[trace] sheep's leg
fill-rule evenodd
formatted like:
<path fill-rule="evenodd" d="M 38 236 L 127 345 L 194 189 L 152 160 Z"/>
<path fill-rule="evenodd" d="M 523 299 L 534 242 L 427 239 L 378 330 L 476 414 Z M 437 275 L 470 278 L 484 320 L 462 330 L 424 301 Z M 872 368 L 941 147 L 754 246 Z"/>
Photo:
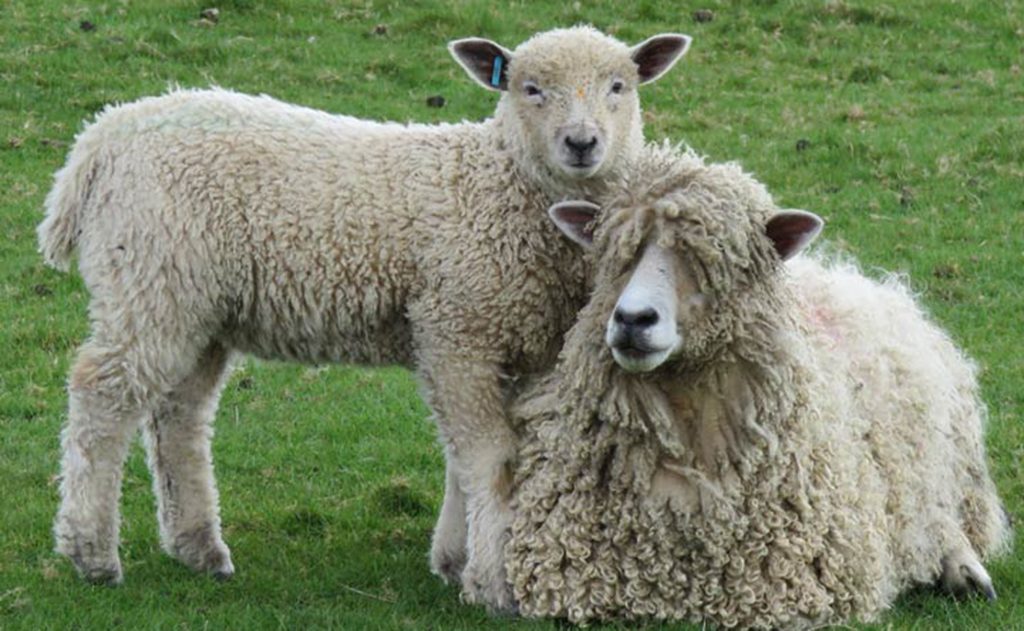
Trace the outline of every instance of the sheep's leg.
<path fill-rule="evenodd" d="M 467 516 L 465 495 L 460 486 L 449 455 L 446 464 L 446 477 L 443 503 L 438 521 L 434 531 L 431 552 L 431 570 L 448 584 L 459 581 L 466 562 L 467 536 Z"/>
<path fill-rule="evenodd" d="M 118 555 L 119 505 L 123 465 L 131 439 L 138 426 L 145 392 L 127 369 L 123 349 L 102 346 L 95 342 L 87 342 L 80 351 L 69 378 L 69 417 L 62 434 L 61 502 L 54 525 L 55 547 L 57 552 L 69 557 L 84 578 L 96 583 L 119 583 L 123 577 Z"/>
<path fill-rule="evenodd" d="M 984 596 L 987 600 L 996 600 L 996 595 L 991 578 L 973 550 L 965 543 L 962 547 L 944 556 L 942 560 L 942 569 L 941 584 L 946 591 L 957 597 L 964 597 L 976 594 Z"/>
<path fill-rule="evenodd" d="M 194 371 L 169 393 L 142 425 L 156 499 L 161 541 L 165 551 L 196 571 L 208 572 L 220 579 L 229 578 L 234 572 L 229 549 L 222 540 L 218 507 L 218 497 L 213 471 L 211 449 L 212 422 L 225 378 L 229 352 L 219 345 L 213 345 L 202 354 Z"/>
<path fill-rule="evenodd" d="M 505 414 L 499 367 L 493 363 L 448 356 L 430 356 L 424 367 L 423 376 L 429 403 L 435 412 L 440 432 L 448 447 L 449 466 L 454 470 L 454 477 L 466 498 L 467 540 L 467 560 L 462 574 L 463 596 L 467 602 L 484 604 L 494 610 L 510 610 L 513 606 L 511 590 L 505 578 L 503 550 L 511 520 L 509 504 L 510 468 L 515 452 L 515 440 Z"/>
<path fill-rule="evenodd" d="M 467 485 L 467 541 L 468 559 L 462 575 L 463 597 L 467 602 L 486 605 L 495 612 L 512 612 L 515 605 L 504 567 L 504 550 L 512 520 L 509 498 L 511 484 L 514 441 L 510 438 L 496 441 L 485 448 L 477 449 L 469 458 L 473 462 L 463 465 L 463 483 Z"/>

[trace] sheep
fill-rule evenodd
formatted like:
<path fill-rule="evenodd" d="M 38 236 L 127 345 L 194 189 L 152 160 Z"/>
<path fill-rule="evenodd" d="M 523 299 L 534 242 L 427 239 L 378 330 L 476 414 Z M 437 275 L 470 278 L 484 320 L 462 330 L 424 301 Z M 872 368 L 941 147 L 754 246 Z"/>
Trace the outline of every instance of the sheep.
<path fill-rule="evenodd" d="M 461 579 L 467 600 L 502 608 L 510 603 L 501 567 L 499 536 L 509 515 L 503 482 L 515 443 L 504 408 L 507 378 L 552 364 L 563 334 L 584 299 L 582 261 L 547 222 L 546 207 L 565 196 L 594 195 L 644 143 L 636 87 L 659 78 L 688 50 L 689 36 L 658 34 L 631 48 L 587 26 L 539 33 L 512 51 L 480 37 L 453 41 L 449 51 L 477 83 L 501 94 L 494 117 L 481 123 L 425 125 L 370 122 L 219 89 L 184 90 L 105 109 L 77 138 L 65 166 L 57 173 L 38 232 L 41 253 L 50 265 L 66 270 L 74 248 L 88 293 L 91 333 L 70 370 L 68 419 L 62 434 L 61 501 L 54 527 L 56 546 L 89 581 L 115 584 L 123 579 L 118 553 L 119 499 L 123 461 L 132 435 L 141 424 L 157 499 L 161 541 L 165 551 L 196 570 L 227 578 L 235 571 L 221 532 L 210 450 L 210 427 L 233 353 L 302 362 L 394 363 L 416 368 L 448 454 L 447 493 L 432 546 L 432 569 L 446 579 Z"/>
<path fill-rule="evenodd" d="M 765 188 L 734 164 L 707 164 L 691 151 L 657 146 L 637 161 L 618 193 L 610 193 L 592 237 L 593 204 L 569 201 L 552 208 L 552 218 L 573 240 L 591 247 L 595 268 L 594 292 L 569 333 L 556 369 L 531 383 L 512 406 L 512 419 L 521 436 L 512 503 L 515 515 L 506 549 L 506 570 L 522 615 L 564 617 L 575 623 L 620 617 L 701 621 L 727 628 L 787 629 L 874 618 L 911 585 L 936 582 L 953 592 L 996 596 L 981 559 L 1007 547 L 1009 526 L 987 469 L 982 435 L 985 409 L 979 398 L 974 365 L 925 314 L 899 277 L 869 280 L 853 265 L 819 255 L 795 256 L 822 228 L 819 217 L 802 211 L 778 211 Z"/>

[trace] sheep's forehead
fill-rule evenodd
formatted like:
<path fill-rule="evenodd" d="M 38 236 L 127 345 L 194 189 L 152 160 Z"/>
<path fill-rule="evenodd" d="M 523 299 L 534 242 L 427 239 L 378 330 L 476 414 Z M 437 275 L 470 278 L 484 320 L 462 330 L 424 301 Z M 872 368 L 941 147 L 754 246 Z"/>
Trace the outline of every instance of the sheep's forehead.
<path fill-rule="evenodd" d="M 620 200 L 619 204 L 610 205 L 603 222 L 609 232 L 604 238 L 618 250 L 618 256 L 630 259 L 638 255 L 643 243 L 655 243 L 705 267 L 723 265 L 723 257 L 742 253 L 741 258 L 745 258 L 752 248 L 759 247 L 755 229 L 748 212 L 739 207 L 733 208 L 726 204 L 716 204 L 694 197 L 687 187 L 644 199 Z"/>
<path fill-rule="evenodd" d="M 576 86 L 612 75 L 620 76 L 625 79 L 636 76 L 637 70 L 630 57 L 630 50 L 626 45 L 591 28 L 577 27 L 546 32 L 536 36 L 520 45 L 513 53 L 513 60 L 510 66 L 510 72 L 515 80 L 529 79 Z"/>

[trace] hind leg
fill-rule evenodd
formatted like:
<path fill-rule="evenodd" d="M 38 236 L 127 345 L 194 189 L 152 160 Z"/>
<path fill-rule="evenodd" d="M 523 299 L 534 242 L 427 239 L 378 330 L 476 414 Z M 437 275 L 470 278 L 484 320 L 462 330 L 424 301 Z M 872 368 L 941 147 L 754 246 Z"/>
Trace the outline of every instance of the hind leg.
<path fill-rule="evenodd" d="M 945 555 L 942 560 L 942 573 L 940 581 L 944 590 L 958 598 L 976 595 L 981 595 L 990 600 L 996 600 L 996 594 L 990 576 L 970 546 L 966 542 L 958 549 Z"/>
<path fill-rule="evenodd" d="M 161 543 L 166 552 L 194 570 L 208 572 L 220 579 L 230 578 L 234 571 L 229 551 L 221 536 L 217 493 L 213 470 L 211 450 L 212 421 L 228 369 L 229 351 L 214 343 L 202 353 L 193 371 L 167 394 L 143 423 L 143 432 L 156 499 Z"/>
<path fill-rule="evenodd" d="M 54 526 L 55 550 L 71 559 L 83 578 L 100 583 L 119 583 L 123 575 L 118 555 L 119 504 L 123 463 L 143 409 L 147 391 L 128 367 L 129 361 L 123 349 L 90 341 L 83 346 L 72 369 L 69 381 L 69 410 L 67 423 L 62 433 L 61 502 Z"/>

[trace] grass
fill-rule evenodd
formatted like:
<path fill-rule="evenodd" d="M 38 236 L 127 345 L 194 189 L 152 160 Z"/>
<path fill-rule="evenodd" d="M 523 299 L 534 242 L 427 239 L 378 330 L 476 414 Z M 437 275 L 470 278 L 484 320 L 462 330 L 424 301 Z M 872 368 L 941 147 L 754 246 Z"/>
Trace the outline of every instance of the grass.
<path fill-rule="evenodd" d="M 989 448 L 994 476 L 1012 514 L 1024 521 L 1024 364 L 1022 359 L 1024 299 L 1024 8 L 1019 1 L 710 1 L 684 8 L 667 1 L 385 3 L 376 1 L 224 0 L 215 26 L 198 20 L 204 3 L 112 0 L 102 3 L 5 0 L 0 10 L 0 381 L 0 629 L 183 628 L 558 629 L 556 622 L 493 620 L 432 577 L 425 566 L 430 531 L 440 500 L 444 465 L 412 377 L 401 369 L 315 368 L 247 361 L 233 377 L 219 409 L 215 449 L 227 539 L 240 572 L 226 585 L 193 575 L 159 552 L 148 475 L 139 448 L 127 464 L 122 535 L 126 583 L 117 589 L 91 587 L 75 579 L 69 564 L 51 553 L 50 523 L 56 506 L 57 438 L 66 406 L 63 384 L 72 352 L 86 334 L 86 294 L 78 277 L 44 269 L 35 250 L 35 229 L 47 189 L 83 120 L 109 103 L 161 92 L 170 84 L 223 86 L 360 116 L 426 122 L 483 118 L 493 109 L 495 99 L 472 85 L 444 50 L 447 39 L 481 34 L 512 46 L 537 31 L 585 20 L 632 43 L 658 31 L 682 31 L 696 37 L 691 53 L 667 77 L 642 91 L 649 137 L 685 140 L 715 159 L 738 159 L 767 183 L 781 204 L 813 210 L 827 217 L 829 238 L 871 268 L 906 271 L 932 312 L 981 364 L 984 395 L 990 406 Z M 877 629 L 1024 629 L 1024 543 L 1018 534 L 1016 552 L 989 566 L 1002 598 L 996 603 L 954 603 L 924 590 L 902 598 Z M 692 11 L 711 9 L 713 20 L 696 22 Z M 441 110 L 425 105 L 433 94 L 447 99 Z"/>

